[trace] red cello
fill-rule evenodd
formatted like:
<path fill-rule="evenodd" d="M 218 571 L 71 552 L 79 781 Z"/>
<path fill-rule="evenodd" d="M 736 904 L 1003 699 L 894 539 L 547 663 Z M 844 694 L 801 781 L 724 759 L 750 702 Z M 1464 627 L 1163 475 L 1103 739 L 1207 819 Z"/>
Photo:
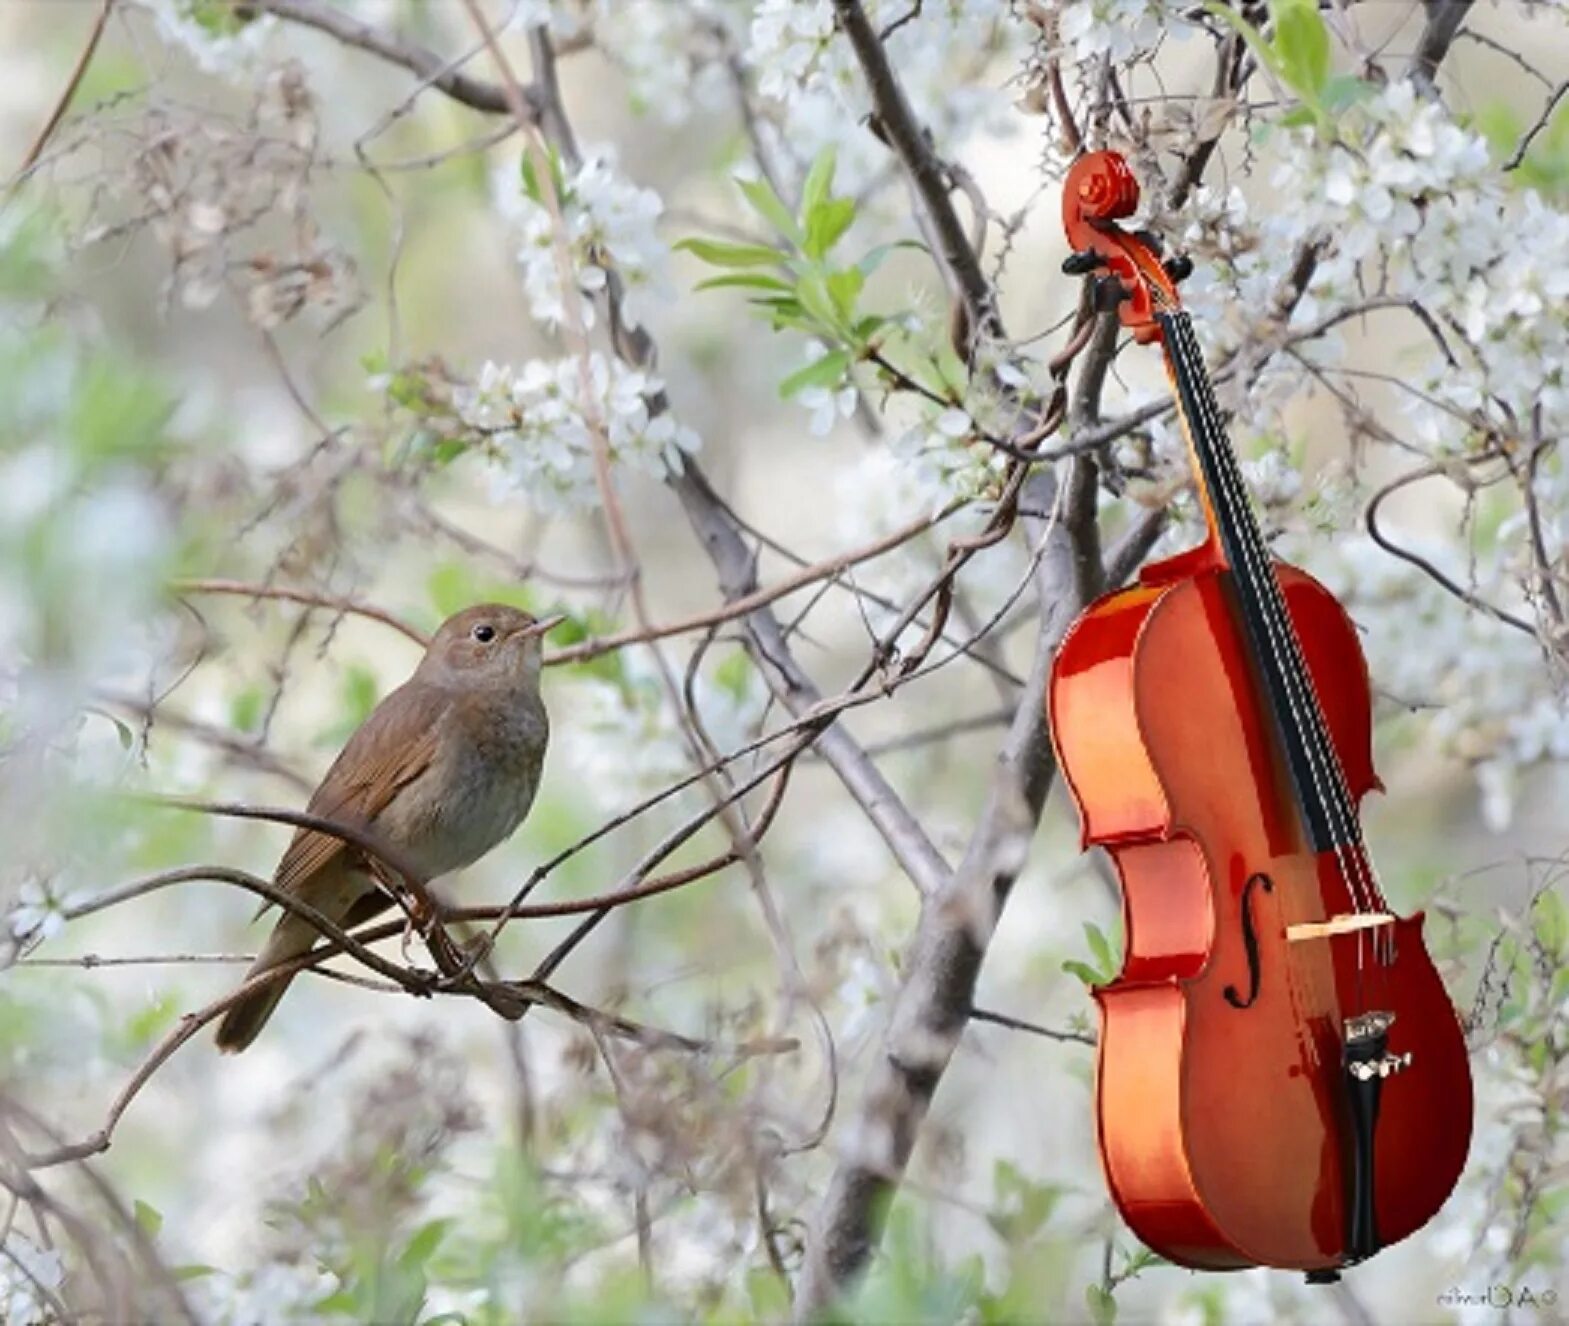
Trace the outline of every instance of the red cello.
<path fill-rule="evenodd" d="M 1136 586 L 1110 593 L 1086 609 L 1061 646 L 1047 699 L 1059 762 L 1080 810 L 1083 842 L 1107 849 L 1121 878 L 1126 956 L 1118 978 L 1095 992 L 1101 1015 L 1096 1095 L 1100 1151 L 1111 1194 L 1128 1225 L 1149 1246 L 1179 1264 L 1217 1270 L 1259 1265 L 1303 1270 L 1320 1282 L 1419 1229 L 1443 1205 L 1465 1164 L 1472 1124 L 1472 1086 L 1461 1025 L 1423 943 L 1423 917 L 1392 914 L 1359 829 L 1360 799 L 1379 784 L 1372 767 L 1370 682 L 1355 628 L 1329 591 L 1302 571 L 1275 561 L 1262 537 L 1173 276 L 1146 239 L 1116 226 L 1137 208 L 1138 187 L 1121 155 L 1102 151 L 1081 157 L 1068 172 L 1063 201 L 1072 273 L 1094 273 L 1137 342 L 1161 344 L 1208 529 L 1201 546 L 1144 569 Z"/>

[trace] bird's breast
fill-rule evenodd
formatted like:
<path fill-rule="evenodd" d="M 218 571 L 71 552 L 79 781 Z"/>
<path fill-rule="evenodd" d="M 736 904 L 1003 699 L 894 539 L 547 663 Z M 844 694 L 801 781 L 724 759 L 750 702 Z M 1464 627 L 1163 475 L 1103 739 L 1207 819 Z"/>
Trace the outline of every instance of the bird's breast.
<path fill-rule="evenodd" d="M 510 836 L 526 816 L 537 791 L 548 735 L 548 726 L 541 708 L 497 712 L 487 720 L 454 725 L 436 753 L 431 769 L 408 791 L 414 794 L 403 809 L 405 822 L 396 836 L 409 844 L 414 857 L 432 879 L 472 864 Z"/>

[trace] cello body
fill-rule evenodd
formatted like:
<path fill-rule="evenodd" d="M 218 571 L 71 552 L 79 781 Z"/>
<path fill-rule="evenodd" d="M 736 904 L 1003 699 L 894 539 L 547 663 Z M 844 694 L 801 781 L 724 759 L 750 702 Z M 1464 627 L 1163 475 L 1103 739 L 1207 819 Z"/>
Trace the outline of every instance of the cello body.
<path fill-rule="evenodd" d="M 1060 765 L 1082 811 L 1084 843 L 1107 849 L 1123 886 L 1125 957 L 1119 978 L 1095 992 L 1101 1015 L 1096 1086 L 1097 1124 L 1106 1179 L 1124 1219 L 1145 1243 L 1179 1264 L 1215 1270 L 1260 1265 L 1317 1271 L 1345 1264 L 1352 1129 L 1340 1081 L 1343 1019 L 1358 1001 L 1358 935 L 1290 944 L 1285 927 L 1351 911 L 1350 888 L 1332 853 L 1314 853 L 1293 816 L 1222 568 L 1190 575 L 1156 565 L 1138 586 L 1105 596 L 1085 612 L 1061 646 L 1048 699 Z M 1422 916 L 1396 922 L 1391 964 L 1378 972 L 1380 1005 L 1396 1015 L 1390 1046 L 1412 1055 L 1413 1071 L 1384 1090 L 1374 1161 L 1375 1216 L 1383 1245 L 1407 1236 L 1436 1214 L 1463 1169 L 1473 1104 L 1465 1046 L 1456 1015 L 1421 941 Z M 1372 766 L 1370 689 L 1356 630 L 1329 592 L 1302 572 L 1281 566 L 1277 573 L 1353 796 L 1378 787 Z"/>
<path fill-rule="evenodd" d="M 1095 992 L 1101 1015 L 1096 1084 L 1097 1135 L 1109 1189 L 1126 1222 L 1149 1247 L 1184 1266 L 1219 1270 L 1258 1265 L 1302 1270 L 1321 1283 L 1422 1227 L 1446 1201 L 1465 1164 L 1472 1126 L 1472 1088 L 1462 1027 L 1424 944 L 1422 914 L 1402 918 L 1390 908 L 1360 830 L 1361 800 L 1379 786 L 1371 758 L 1371 685 L 1355 627 L 1323 585 L 1275 559 L 1254 513 L 1195 332 L 1174 287 L 1191 263 L 1162 260 L 1153 237 L 1117 226 L 1138 208 L 1138 186 L 1118 153 L 1081 155 L 1066 176 L 1062 213 L 1073 253 L 1063 269 L 1094 278 L 1091 307 L 1116 313 L 1137 344 L 1161 344 L 1208 534 L 1198 547 L 1143 570 L 1138 584 L 1092 603 L 1062 641 L 1046 699 L 1059 764 L 1080 811 L 1083 845 L 1105 848 L 1121 881 L 1125 945 L 1120 975 Z"/>

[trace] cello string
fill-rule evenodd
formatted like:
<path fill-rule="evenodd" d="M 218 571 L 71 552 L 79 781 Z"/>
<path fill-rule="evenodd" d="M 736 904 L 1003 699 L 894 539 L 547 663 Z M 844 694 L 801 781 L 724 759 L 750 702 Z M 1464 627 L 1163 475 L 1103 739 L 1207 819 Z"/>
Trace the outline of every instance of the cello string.
<path fill-rule="evenodd" d="M 1188 376 L 1200 417 L 1196 422 L 1207 432 L 1208 456 L 1219 491 L 1215 494 L 1231 507 L 1230 527 L 1245 565 L 1237 568 L 1251 583 L 1268 639 L 1265 643 L 1276 662 L 1293 722 L 1305 740 L 1303 748 L 1315 792 L 1329 819 L 1337 862 L 1351 890 L 1353 904 L 1359 912 L 1366 910 L 1371 884 L 1362 871 L 1351 867 L 1347 858 L 1366 869 L 1355 849 L 1357 839 L 1349 813 L 1349 793 L 1342 773 L 1333 757 L 1312 692 L 1304 682 L 1304 665 L 1288 620 L 1279 615 L 1285 606 L 1261 536 L 1248 519 L 1247 496 L 1229 453 L 1213 396 L 1203 389 L 1207 385 L 1189 318 L 1173 314 L 1168 319 L 1175 330 L 1179 359 Z"/>
<path fill-rule="evenodd" d="M 1319 782 L 1319 763 L 1327 769 L 1337 797 L 1326 803 L 1326 810 L 1339 820 L 1357 869 L 1349 870 L 1337 844 L 1336 856 L 1359 911 L 1363 910 L 1363 892 L 1382 905 L 1382 892 L 1375 867 L 1353 827 L 1349 788 L 1308 677 L 1298 641 L 1286 613 L 1278 579 L 1268 568 L 1268 554 L 1258 530 L 1245 521 L 1236 521 L 1240 550 L 1252 565 L 1244 570 L 1254 574 L 1255 583 L 1264 589 L 1277 618 L 1265 611 L 1264 622 L 1271 635 L 1270 647 L 1278 662 L 1296 665 L 1282 668 L 1282 679 L 1294 693 L 1287 696 L 1295 717 L 1312 744 L 1306 751 L 1319 797 L 1324 795 Z M 1210 458 L 1228 501 L 1246 503 L 1246 491 L 1229 446 L 1223 451 L 1212 445 Z M 1208 384 L 1201 370 L 1196 376 L 1194 396 L 1214 439 L 1225 442 L 1213 396 L 1204 390 Z M 1174 319 L 1185 367 L 1192 374 L 1194 363 L 1202 364 L 1189 319 Z M 1292 658 L 1281 659 L 1279 641 L 1283 639 Z M 1358 934 L 1359 972 L 1364 935 Z M 1302 725 L 1301 714 L 1304 709 L 1310 721 Z M 1265 576 L 1256 574 L 1261 564 L 1266 570 Z"/>
<path fill-rule="evenodd" d="M 1270 649 L 1278 665 L 1293 720 L 1305 741 L 1304 750 L 1316 793 L 1329 820 L 1332 832 L 1353 849 L 1358 841 L 1349 806 L 1349 792 L 1328 738 L 1283 601 L 1283 596 L 1256 525 L 1249 521 L 1246 492 L 1223 434 L 1213 396 L 1206 391 L 1202 370 L 1194 374 L 1194 365 L 1202 365 L 1190 321 L 1184 316 L 1176 325 L 1185 368 L 1196 378 L 1193 395 L 1209 434 L 1211 464 L 1223 496 L 1233 507 L 1232 528 L 1246 566 L 1239 568 L 1248 576 L 1258 597 Z M 1358 895 L 1366 881 L 1361 871 L 1349 871 L 1337 841 L 1336 855 Z M 1357 897 L 1357 906 L 1362 911 L 1362 897 Z"/>
<path fill-rule="evenodd" d="M 1230 449 L 1217 417 L 1214 402 L 1201 390 L 1206 380 L 1202 358 L 1186 318 L 1172 314 L 1166 319 L 1177 368 L 1188 374 L 1187 390 L 1197 416 L 1191 422 L 1201 483 L 1213 480 L 1212 498 L 1220 518 L 1228 521 L 1224 527 L 1237 540 L 1233 570 L 1245 591 L 1251 578 L 1255 583 L 1255 592 L 1261 599 L 1263 586 L 1256 583 L 1261 551 L 1246 537 L 1251 521 L 1251 511 L 1238 503 L 1238 484 L 1223 462 Z M 1331 844 L 1338 867 L 1347 884 L 1354 909 L 1362 911 L 1362 892 L 1355 872 L 1349 869 L 1342 843 L 1343 834 L 1332 827 Z M 1266 653 L 1279 668 L 1283 681 L 1287 670 L 1280 646 L 1278 623 L 1272 621 L 1267 610 L 1262 612 L 1265 640 L 1254 639 L 1253 647 Z M 1315 793 L 1330 811 L 1318 752 L 1304 748 Z M 1301 712 L 1302 698 L 1286 683 L 1284 699 L 1293 723 L 1306 734 Z M 1366 951 L 1358 935 L 1355 998 L 1361 1004 Z M 1243 489 L 1240 496 L 1244 504 L 1247 497 Z M 1295 964 L 1288 963 L 1288 971 L 1295 970 Z M 1263 565 L 1268 568 L 1266 552 Z"/>
<path fill-rule="evenodd" d="M 1328 733 L 1327 724 L 1300 651 L 1300 642 L 1285 610 L 1284 597 L 1276 576 L 1270 571 L 1265 582 L 1279 619 L 1280 631 L 1295 664 L 1296 673 L 1288 679 L 1295 683 L 1303 696 L 1305 708 L 1310 720 L 1309 734 L 1319 748 L 1319 755 L 1330 772 L 1337 794 L 1334 810 L 1355 847 L 1362 847 L 1353 812 L 1353 805 L 1343 767 Z M 1228 447 L 1219 467 L 1226 481 L 1245 503 L 1247 498 L 1234 455 Z M 1212 394 L 1206 392 L 1207 382 L 1201 381 L 1196 395 L 1208 412 L 1210 425 L 1223 436 Z M 1363 849 L 1360 855 L 1368 884 L 1375 900 L 1382 904 L 1382 892 L 1377 883 L 1376 867 Z M 1255 558 L 1268 568 L 1268 553 L 1255 526 L 1244 531 L 1258 536 L 1254 551 Z M 1191 357 L 1198 350 L 1189 319 L 1183 329 Z"/>
<path fill-rule="evenodd" d="M 1268 640 L 1264 643 L 1279 668 L 1293 722 L 1307 742 L 1303 749 L 1315 790 L 1329 819 L 1336 860 L 1356 911 L 1369 910 L 1370 896 L 1378 892 L 1376 881 L 1367 877 L 1368 861 L 1360 846 L 1349 804 L 1349 790 L 1337 760 L 1325 758 L 1334 754 L 1311 683 L 1306 681 L 1306 670 L 1261 533 L 1250 517 L 1245 487 L 1218 417 L 1218 410 L 1202 367 L 1203 362 L 1188 318 L 1172 319 L 1182 366 L 1194 380 L 1188 383 L 1200 415 L 1199 424 L 1208 431 L 1209 460 L 1219 490 L 1215 496 L 1233 506 L 1232 530 L 1244 565 L 1237 568 L 1245 580 L 1252 578 Z M 1357 1003 L 1364 1007 L 1365 933 L 1357 933 Z M 1326 777 L 1336 796 L 1326 798 L 1324 784 Z M 1293 657 L 1287 658 L 1281 648 L 1282 639 Z"/>

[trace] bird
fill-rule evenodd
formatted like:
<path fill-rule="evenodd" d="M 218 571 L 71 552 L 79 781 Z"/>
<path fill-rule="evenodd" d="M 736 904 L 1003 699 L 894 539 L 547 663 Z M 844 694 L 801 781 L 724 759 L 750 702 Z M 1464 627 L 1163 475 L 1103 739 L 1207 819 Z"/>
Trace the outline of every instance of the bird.
<path fill-rule="evenodd" d="M 487 602 L 458 611 L 439 627 L 411 678 L 381 700 L 352 735 L 308 802 L 307 814 L 354 828 L 387 847 L 387 864 L 419 871 L 421 884 L 471 865 L 512 835 L 528 814 L 538 789 L 549 736 L 549 721 L 540 690 L 544 636 L 566 617 L 539 618 L 511 606 Z M 377 867 L 364 851 L 320 830 L 298 828 L 272 876 L 277 889 L 310 905 L 347 930 L 391 906 L 392 898 L 377 882 Z M 216 1045 L 227 1054 L 244 1050 L 260 1033 L 293 978 L 285 977 L 263 985 L 232 1004 L 219 1024 Z M 321 935 L 314 924 L 297 913 L 285 911 L 247 973 L 247 979 L 308 954 Z"/>

